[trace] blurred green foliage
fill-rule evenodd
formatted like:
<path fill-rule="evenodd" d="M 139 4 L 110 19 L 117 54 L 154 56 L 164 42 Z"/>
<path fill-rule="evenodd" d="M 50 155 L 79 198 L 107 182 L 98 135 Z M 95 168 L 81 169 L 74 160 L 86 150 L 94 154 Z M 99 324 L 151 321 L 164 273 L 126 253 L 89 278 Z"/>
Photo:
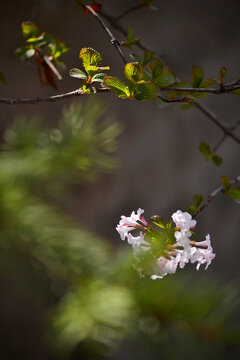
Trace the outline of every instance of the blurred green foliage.
<path fill-rule="evenodd" d="M 99 236 L 86 230 L 71 217 L 65 213 L 63 204 L 68 200 L 68 189 L 73 183 L 78 184 L 96 180 L 98 172 L 113 170 L 117 165 L 112 153 L 116 148 L 116 138 L 121 130 L 119 124 L 103 117 L 104 111 L 102 104 L 96 102 L 94 97 L 85 106 L 75 103 L 64 109 L 62 118 L 55 129 L 45 129 L 38 119 L 19 118 L 5 133 L 0 158 L 0 233 L 1 255 L 8 259 L 8 254 L 24 254 L 31 259 L 30 266 L 44 277 L 44 281 L 48 283 L 55 305 L 47 313 L 46 333 L 48 341 L 51 345 L 54 358 L 70 358 L 74 351 L 84 351 L 84 360 L 108 356 L 115 358 L 117 350 L 121 344 L 131 359 L 146 359 L 151 348 L 151 358 L 159 358 L 160 353 L 164 359 L 186 359 L 193 355 L 195 360 L 203 356 L 202 350 L 195 353 L 196 348 L 209 350 L 212 358 L 221 359 L 221 350 L 226 346 L 239 343 L 240 328 L 238 303 L 239 289 L 233 284 L 221 285 L 210 279 L 195 273 L 190 277 L 185 272 L 159 281 L 154 281 L 147 278 L 139 278 L 132 265 L 133 261 L 130 250 L 124 251 L 114 248 Z M 124 358 L 128 358 L 122 349 Z"/>

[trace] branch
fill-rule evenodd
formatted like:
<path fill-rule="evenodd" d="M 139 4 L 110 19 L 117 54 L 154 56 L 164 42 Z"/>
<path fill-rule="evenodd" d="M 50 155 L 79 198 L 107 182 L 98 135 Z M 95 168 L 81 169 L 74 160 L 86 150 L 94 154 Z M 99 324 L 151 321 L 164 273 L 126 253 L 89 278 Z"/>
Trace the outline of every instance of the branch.
<path fill-rule="evenodd" d="M 195 103 L 196 107 L 203 113 L 223 131 L 226 135 L 231 137 L 234 141 L 240 144 L 240 140 L 218 119 L 215 113 L 214 113 L 204 105 L 199 103 Z M 115 18 L 108 14 L 102 11 L 100 13 L 111 25 L 113 27 L 119 31 L 126 37 L 127 33 L 123 27 L 117 22 Z M 151 51 L 148 47 L 143 44 L 141 40 L 135 44 L 135 45 L 142 50 Z M 239 80 L 237 80 L 232 83 L 226 84 L 230 87 L 238 86 L 240 82 L 240 78 Z M 160 59 L 165 66 L 167 65 L 161 58 Z M 187 88 L 183 88 L 181 89 L 185 89 Z"/>
<path fill-rule="evenodd" d="M 240 144 L 240 139 L 225 126 L 210 109 L 198 102 L 194 102 L 195 106 L 203 112 L 213 123 L 221 129 L 224 133 L 225 134 L 232 138 L 233 140 L 239 144 Z"/>
<path fill-rule="evenodd" d="M 160 96 L 162 95 L 157 95 L 157 99 L 158 98 L 164 102 L 165 103 L 193 103 L 193 99 L 185 96 L 184 97 L 180 97 L 175 99 L 170 99 Z"/>
<path fill-rule="evenodd" d="M 133 6 L 124 11 L 122 14 L 114 18 L 116 22 L 117 21 L 118 21 L 122 19 L 127 15 L 132 12 L 137 11 L 135 10 L 139 10 L 143 8 L 141 4 L 135 6 Z"/>
<path fill-rule="evenodd" d="M 106 13 L 106 12 L 101 10 L 99 13 L 104 19 L 108 21 L 110 25 L 121 33 L 125 36 L 127 36 L 127 32 L 124 28 L 124 27 L 120 25 L 115 17 L 111 16 L 111 15 Z M 146 46 L 142 41 L 140 41 L 135 44 L 139 49 L 147 51 L 151 51 L 151 49 Z M 161 59 L 160 59 L 162 62 L 164 65 L 164 61 Z"/>
<path fill-rule="evenodd" d="M 127 62 L 127 60 L 125 58 L 121 48 L 120 43 L 114 36 L 102 19 L 92 8 L 91 6 L 87 5 L 85 5 L 86 7 L 91 13 L 98 21 L 105 31 L 109 37 L 111 42 L 116 48 L 121 58 L 125 65 Z"/>
<path fill-rule="evenodd" d="M 0 98 L 0 103 L 11 104 L 9 105 L 20 104 L 36 104 L 40 102 L 53 102 L 76 96 L 82 96 L 87 94 L 83 92 L 81 88 L 80 88 L 70 92 L 52 96 L 46 97 L 22 98 L 24 99 L 17 98 L 13 99 L 5 98 Z M 94 93 L 106 92 L 110 92 L 110 89 L 106 88 L 94 88 Z"/>
<path fill-rule="evenodd" d="M 224 134 L 215 145 L 213 148 L 213 152 L 217 152 L 217 151 L 219 148 L 223 143 L 226 139 L 228 135 L 225 132 Z M 236 124 L 233 126 L 229 127 L 229 129 L 232 133 L 238 126 L 239 124 L 240 126 L 240 120 L 238 120 Z"/>
<path fill-rule="evenodd" d="M 209 204 L 214 198 L 217 194 L 221 192 L 224 193 L 224 188 L 225 187 L 221 186 L 220 187 L 216 189 L 209 195 L 208 196 L 206 200 L 200 208 L 198 212 L 199 213 L 194 214 L 193 217 L 194 218 L 196 218 L 203 210 L 209 206 Z M 237 176 L 237 177 L 229 181 L 233 185 L 239 182 L 240 182 L 240 176 Z"/>
<path fill-rule="evenodd" d="M 220 88 L 219 89 L 209 88 L 200 88 L 182 87 L 160 87 L 159 89 L 162 91 L 169 91 L 184 92 L 209 93 L 218 94 L 231 93 L 232 91 L 240 89 L 240 85 L 235 85 L 225 84 L 227 85 L 220 86 Z"/>

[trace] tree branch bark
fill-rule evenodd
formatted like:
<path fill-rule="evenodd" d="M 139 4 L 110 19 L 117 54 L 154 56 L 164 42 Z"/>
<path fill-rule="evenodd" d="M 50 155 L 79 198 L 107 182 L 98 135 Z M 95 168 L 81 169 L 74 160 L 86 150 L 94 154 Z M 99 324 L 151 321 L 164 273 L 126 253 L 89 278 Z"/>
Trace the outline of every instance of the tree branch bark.
<path fill-rule="evenodd" d="M 198 212 L 198 213 L 193 215 L 193 218 L 196 218 L 203 210 L 209 206 L 209 204 L 214 198 L 218 193 L 223 192 L 224 192 L 224 188 L 225 187 L 221 186 L 216 189 L 210 194 L 208 196 L 206 200 L 200 208 Z M 240 175 L 235 178 L 229 181 L 233 185 L 239 182 L 240 182 Z"/>

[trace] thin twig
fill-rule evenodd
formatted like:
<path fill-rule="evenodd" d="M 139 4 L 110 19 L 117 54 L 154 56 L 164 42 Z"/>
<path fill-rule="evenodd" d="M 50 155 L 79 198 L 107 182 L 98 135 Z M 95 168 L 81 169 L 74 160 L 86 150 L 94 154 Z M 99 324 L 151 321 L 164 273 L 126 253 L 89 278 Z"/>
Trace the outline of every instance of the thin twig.
<path fill-rule="evenodd" d="M 180 97 L 175 99 L 170 99 L 160 96 L 162 95 L 157 95 L 157 99 L 158 98 L 164 102 L 165 103 L 193 103 L 193 99 L 185 96 L 184 97 Z"/>
<path fill-rule="evenodd" d="M 208 93 L 218 94 L 231 93 L 232 91 L 240 89 L 240 85 L 229 86 L 229 84 L 226 84 L 217 89 L 211 88 L 201 88 L 183 87 L 160 87 L 160 90 L 163 91 L 167 91 L 184 92 Z"/>
<path fill-rule="evenodd" d="M 198 102 L 194 102 L 195 106 L 203 112 L 213 123 L 217 126 L 226 134 L 239 144 L 240 144 L 240 139 L 225 126 L 218 118 L 208 107 L 204 106 L 200 103 Z"/>
<path fill-rule="evenodd" d="M 137 11 L 135 10 L 139 10 L 143 8 L 141 5 L 142 4 L 137 4 L 139 5 L 133 6 L 131 7 L 126 10 L 120 15 L 116 17 L 115 16 L 115 21 L 118 21 L 122 19 L 127 15 L 132 12 Z"/>
<path fill-rule="evenodd" d="M 225 187 L 221 186 L 220 187 L 216 189 L 209 195 L 208 196 L 206 200 L 200 208 L 198 212 L 193 215 L 193 218 L 196 218 L 203 210 L 209 206 L 209 204 L 214 198 L 217 194 L 221 192 L 224 193 L 224 188 Z M 233 185 L 239 182 L 240 182 L 240 176 L 237 176 L 237 177 L 229 181 Z"/>
<path fill-rule="evenodd" d="M 102 10 L 98 12 L 104 19 L 108 21 L 110 25 L 121 33 L 125 36 L 127 36 L 127 32 L 124 28 L 124 27 L 120 25 L 118 21 L 117 21 L 115 17 L 111 16 L 111 15 L 106 13 L 106 12 Z M 135 44 L 139 49 L 147 51 L 151 51 L 151 49 L 146 46 L 141 40 Z M 163 63 L 165 62 L 161 59 L 161 60 Z"/>
<path fill-rule="evenodd" d="M 0 98 L 0 103 L 11 104 L 9 105 L 20 104 L 36 104 L 40 102 L 53 102 L 76 96 L 81 96 L 85 95 L 81 88 L 80 88 L 70 92 L 52 96 L 46 97 L 22 98 L 24 99 L 17 98 L 13 99 L 5 98 Z M 108 92 L 111 90 L 108 88 L 94 88 L 94 93 L 104 92 Z"/>
<path fill-rule="evenodd" d="M 120 43 L 115 37 L 109 29 L 105 23 L 99 15 L 93 10 L 91 6 L 86 5 L 86 7 L 91 13 L 98 21 L 105 31 L 109 37 L 111 42 L 116 48 L 122 60 L 126 65 L 127 61 L 125 58 L 121 48 Z"/>
<path fill-rule="evenodd" d="M 223 143 L 226 139 L 228 135 L 225 132 L 222 137 L 219 140 L 214 146 L 213 148 L 213 152 L 217 152 L 217 151 L 219 148 Z M 235 125 L 230 127 L 229 128 L 229 129 L 232 133 L 238 126 L 239 124 L 240 126 L 240 118 Z"/>
<path fill-rule="evenodd" d="M 204 105 L 197 102 L 198 103 L 195 103 L 196 107 L 203 113 L 213 122 L 228 136 L 229 136 L 239 144 L 240 144 L 240 140 L 219 120 L 215 113 L 214 113 Z M 125 29 L 118 23 L 115 18 L 103 11 L 99 13 L 109 22 L 111 26 L 119 31 L 126 37 L 127 33 Z M 141 40 L 135 44 L 135 45 L 142 50 L 148 51 L 152 51 L 148 47 L 143 44 Z M 237 80 L 232 83 L 227 84 L 230 88 L 232 86 L 236 86 L 239 84 L 240 80 Z M 160 59 L 165 66 L 167 65 L 161 58 Z"/>

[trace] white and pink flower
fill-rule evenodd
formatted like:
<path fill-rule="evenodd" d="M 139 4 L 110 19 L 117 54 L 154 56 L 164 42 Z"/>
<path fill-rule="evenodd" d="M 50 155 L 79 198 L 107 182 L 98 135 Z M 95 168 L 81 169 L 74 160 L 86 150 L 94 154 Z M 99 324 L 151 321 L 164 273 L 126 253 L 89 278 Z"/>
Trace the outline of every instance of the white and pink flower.
<path fill-rule="evenodd" d="M 122 215 L 119 223 L 116 228 L 116 229 L 119 233 L 122 240 L 128 239 L 129 233 L 131 231 L 137 228 L 141 228 L 139 227 L 146 228 L 147 225 L 148 227 L 148 224 L 143 215 L 144 211 L 143 209 L 139 208 L 136 214 L 134 211 L 132 212 L 130 217 L 127 217 Z"/>
<path fill-rule="evenodd" d="M 195 228 L 196 224 L 196 220 L 192 220 L 192 216 L 187 212 L 183 212 L 180 210 L 179 210 L 176 212 L 171 216 L 176 225 L 177 228 L 179 228 L 184 231 L 189 231 L 187 230 L 191 229 Z"/>
<path fill-rule="evenodd" d="M 154 279 L 161 278 L 168 274 L 174 274 L 176 271 L 178 266 L 182 269 L 188 263 L 197 263 L 197 271 L 203 263 L 206 270 L 216 256 L 213 252 L 210 240 L 210 234 L 206 235 L 206 240 L 199 242 L 197 242 L 190 240 L 192 233 L 191 229 L 195 227 L 197 223 L 188 212 L 183 212 L 179 210 L 172 215 L 172 218 L 177 228 L 174 234 L 176 241 L 177 242 L 169 244 L 169 240 L 167 240 L 166 249 L 165 251 L 166 255 L 155 258 L 155 264 L 153 267 L 151 278 Z M 133 246 L 134 254 L 137 257 L 144 252 L 154 258 L 151 248 L 151 239 L 146 242 L 145 232 L 148 228 L 152 229 L 151 225 L 146 221 L 143 215 L 144 209 L 143 211 L 140 207 L 136 213 L 133 211 L 130 217 L 122 216 L 120 221 L 116 228 L 119 233 L 122 240 L 127 239 L 128 243 Z M 141 230 L 138 236 L 132 236 L 131 231 L 139 228 Z"/>

